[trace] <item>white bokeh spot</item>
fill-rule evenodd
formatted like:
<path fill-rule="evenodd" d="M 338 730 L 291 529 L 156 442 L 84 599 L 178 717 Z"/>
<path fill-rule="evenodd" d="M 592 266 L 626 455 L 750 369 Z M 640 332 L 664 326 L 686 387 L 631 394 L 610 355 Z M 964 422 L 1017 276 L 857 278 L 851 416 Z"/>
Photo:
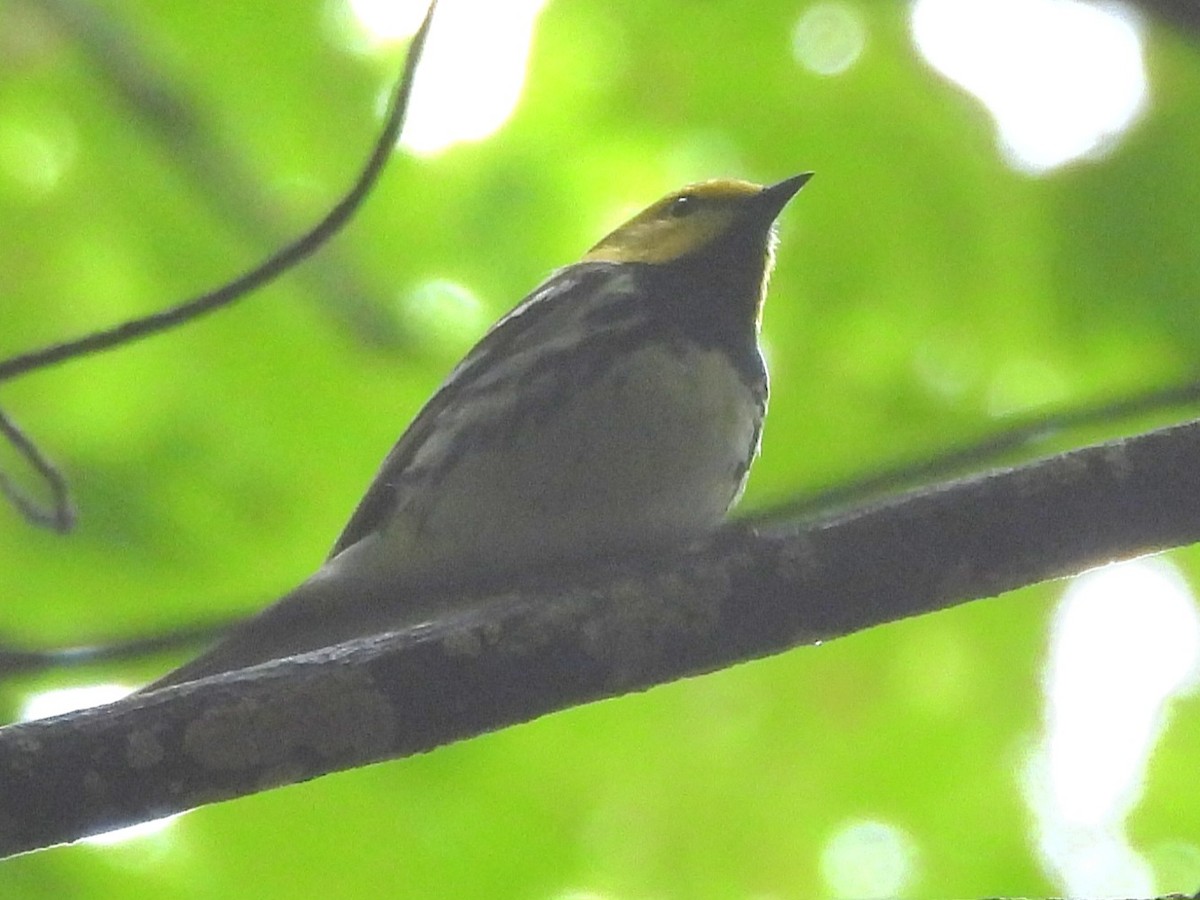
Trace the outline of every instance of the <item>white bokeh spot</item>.
<path fill-rule="evenodd" d="M 1078 159 L 1098 157 L 1111 148 L 1147 105 L 1148 89 L 1140 21 L 1128 9 L 1116 3 L 1086 3 L 1079 0 L 915 0 L 911 16 L 912 35 L 917 48 L 932 66 L 982 101 L 995 122 L 1002 154 L 1014 168 L 1040 174 Z"/>
<path fill-rule="evenodd" d="M 1168 562 L 1142 559 L 1101 568 L 1074 578 L 1062 597 L 1054 622 L 1044 677 L 1045 710 L 1043 731 L 1026 761 L 1022 777 L 1024 795 L 1035 816 L 1037 850 L 1048 872 L 1071 896 L 1149 896 L 1157 893 L 1153 869 L 1126 835 L 1126 819 L 1141 797 L 1146 769 L 1166 723 L 1172 700 L 1195 689 L 1200 661 L 1200 612 L 1185 581 Z"/>
<path fill-rule="evenodd" d="M 443 0 L 438 5 L 413 86 L 413 91 L 400 144 L 418 155 L 433 156 L 460 142 L 481 140 L 495 133 L 511 116 L 521 98 L 536 20 L 547 0 Z M 342 0 L 358 33 L 348 38 L 352 46 L 370 48 L 406 38 L 416 30 L 426 9 L 425 3 L 390 0 Z"/>

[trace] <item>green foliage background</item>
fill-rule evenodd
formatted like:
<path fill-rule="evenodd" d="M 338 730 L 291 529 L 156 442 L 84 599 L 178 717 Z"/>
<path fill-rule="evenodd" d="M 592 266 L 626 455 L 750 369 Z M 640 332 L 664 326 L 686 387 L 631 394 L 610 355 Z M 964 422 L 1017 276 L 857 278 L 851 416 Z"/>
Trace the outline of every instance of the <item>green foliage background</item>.
<path fill-rule="evenodd" d="M 794 63 L 789 40 L 805 2 L 558 0 L 540 16 L 523 103 L 497 135 L 426 160 L 398 153 L 366 210 L 326 256 L 235 308 L 163 337 L 3 385 L 3 404 L 67 470 L 82 516 L 68 539 L 38 532 L 0 510 L 0 631 L 39 646 L 145 632 L 262 604 L 305 576 L 322 557 L 385 451 L 463 350 L 550 269 L 573 259 L 625 213 L 690 179 L 729 175 L 769 181 L 811 168 L 819 174 L 787 212 L 765 329 L 773 375 L 772 413 L 745 510 L 948 445 L 996 426 L 995 413 L 1090 401 L 1194 375 L 1200 340 L 1200 45 L 1158 26 L 1149 30 L 1153 107 L 1109 157 L 1033 179 L 1003 165 L 982 108 L 923 64 L 911 46 L 904 3 L 858 2 L 869 35 L 863 57 L 842 76 L 820 78 Z M 1052 584 L 545 719 L 428 754 L 200 810 L 155 837 L 110 847 L 82 845 L 35 854 L 0 865 L 2 897 L 574 897 L 823 897 L 822 850 L 849 821 L 880 820 L 906 832 L 916 856 L 907 896 L 1044 895 L 1057 889 L 1039 866 L 1018 772 L 1043 716 L 1040 682 L 1051 612 L 1063 586 Z M 213 194 L 107 86 L 78 48 L 28 3 L 0 7 L 0 351 L 3 356 L 167 305 L 242 271 L 274 244 L 245 208 L 217 209 Z M 281 206 L 284 234 L 313 219 L 349 181 L 377 129 L 376 104 L 401 55 L 353 56 L 330 37 L 328 9 L 314 0 L 219 4 L 111 0 L 98 6 L 174 78 L 264 195 Z M 1171 852 L 1200 835 L 1195 769 L 1200 750 L 1200 700 L 1176 705 L 1129 826 L 1133 845 L 1161 863 L 1160 889 L 1196 890 L 1200 861 L 1172 870 Z M 11 721 L 29 691 L 98 677 L 136 683 L 169 664 L 165 660 L 0 683 L 0 715 Z M 344 296 L 319 287 L 334 261 L 363 287 L 380 316 L 375 326 L 348 325 Z M 463 284 L 480 303 L 446 319 L 413 302 L 434 278 Z M 47 152 L 64 173 L 52 188 L 27 179 L 22 163 Z M 1171 557 L 1196 579 L 1195 550 Z M 1106 435 L 1063 435 L 1045 451 Z M 398 346 L 379 347 L 385 324 L 399 329 Z"/>

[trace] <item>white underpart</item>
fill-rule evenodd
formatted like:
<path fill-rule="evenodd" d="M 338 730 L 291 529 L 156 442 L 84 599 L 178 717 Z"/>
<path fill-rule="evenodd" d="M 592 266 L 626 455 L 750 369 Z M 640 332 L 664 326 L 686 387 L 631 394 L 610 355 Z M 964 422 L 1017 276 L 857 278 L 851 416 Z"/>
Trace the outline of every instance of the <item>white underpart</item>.
<path fill-rule="evenodd" d="M 432 495 L 405 499 L 373 550 L 372 566 L 415 581 L 438 581 L 463 567 L 482 570 L 516 570 L 559 559 L 576 559 L 684 540 L 718 525 L 736 498 L 757 426 L 757 403 L 723 351 L 690 345 L 676 356 L 657 345 L 636 351 L 623 361 L 620 386 L 605 376 L 562 400 L 565 405 L 546 419 L 516 430 L 509 440 L 461 455 L 460 462 L 444 474 Z M 471 422 L 445 422 L 414 459 L 415 465 L 428 465 L 463 441 Z M 510 414 L 498 407 L 493 413 L 500 419 Z M 555 379 L 550 370 L 542 378 Z"/>

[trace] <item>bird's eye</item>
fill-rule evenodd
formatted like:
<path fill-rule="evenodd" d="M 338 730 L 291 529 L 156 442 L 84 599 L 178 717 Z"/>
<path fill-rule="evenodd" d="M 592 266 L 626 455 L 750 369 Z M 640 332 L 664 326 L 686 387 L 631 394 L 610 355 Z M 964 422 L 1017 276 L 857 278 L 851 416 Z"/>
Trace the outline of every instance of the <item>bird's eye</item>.
<path fill-rule="evenodd" d="M 670 204 L 667 211 L 670 216 L 678 218 L 683 217 L 688 215 L 696 209 L 696 205 L 695 196 L 688 194 L 684 194 L 674 199 Z"/>

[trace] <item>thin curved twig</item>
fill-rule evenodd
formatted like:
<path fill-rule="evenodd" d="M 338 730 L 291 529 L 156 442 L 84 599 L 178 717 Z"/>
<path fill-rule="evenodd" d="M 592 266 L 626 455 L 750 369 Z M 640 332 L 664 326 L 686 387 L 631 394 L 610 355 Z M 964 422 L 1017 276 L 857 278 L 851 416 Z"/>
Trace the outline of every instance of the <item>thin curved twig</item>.
<path fill-rule="evenodd" d="M 376 182 L 398 138 L 403 125 L 417 65 L 421 56 L 436 5 L 434 0 L 410 45 L 402 75 L 390 101 L 384 127 L 355 183 L 321 220 L 305 233 L 249 271 L 216 289 L 159 312 L 133 319 L 87 335 L 14 356 L 0 362 L 0 382 L 66 361 L 107 350 L 180 325 L 226 306 L 275 279 L 316 250 L 338 232 L 352 217 Z"/>
<path fill-rule="evenodd" d="M 49 507 L 44 506 L 20 489 L 9 476 L 0 471 L 0 491 L 28 522 L 64 533 L 71 530 L 76 520 L 75 509 L 71 501 L 66 480 L 59 470 L 13 420 L 4 411 L 0 409 L 0 433 L 44 480 L 51 491 L 52 502 Z"/>
<path fill-rule="evenodd" d="M 193 186 L 198 200 L 257 248 L 276 248 L 291 236 L 292 211 L 266 185 L 240 144 L 230 142 L 212 120 L 202 104 L 174 74 L 145 35 L 131 25 L 113 4 L 97 4 L 91 0 L 29 0 L 89 63 L 95 81 L 147 134 L 156 139 L 166 159 Z M 367 280 L 343 248 L 331 244 L 294 274 L 307 287 L 306 294 L 328 316 L 364 346 L 385 350 L 409 349 L 413 333 L 388 312 L 377 288 Z"/>
<path fill-rule="evenodd" d="M 225 618 L 218 620 L 194 623 L 159 633 L 96 643 L 46 649 L 27 649 L 0 643 L 0 678 L 99 663 L 138 659 L 154 654 L 189 647 L 215 639 L 236 622 L 237 618 Z"/>

